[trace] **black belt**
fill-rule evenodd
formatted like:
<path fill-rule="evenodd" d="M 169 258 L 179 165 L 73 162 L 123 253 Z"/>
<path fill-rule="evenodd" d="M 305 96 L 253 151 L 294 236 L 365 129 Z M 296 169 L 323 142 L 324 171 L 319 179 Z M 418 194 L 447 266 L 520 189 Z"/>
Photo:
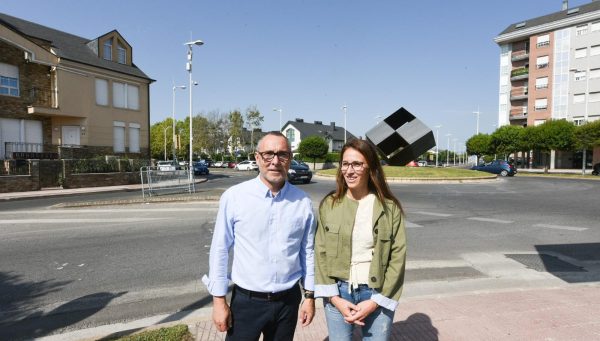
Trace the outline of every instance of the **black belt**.
<path fill-rule="evenodd" d="M 299 290 L 298 286 L 296 283 L 292 288 L 282 291 L 273 293 L 263 292 L 258 292 L 245 289 L 237 285 L 234 285 L 234 290 L 235 290 L 246 295 L 250 298 L 257 298 L 269 301 L 276 301 L 280 300 L 288 295 L 293 292 Z"/>

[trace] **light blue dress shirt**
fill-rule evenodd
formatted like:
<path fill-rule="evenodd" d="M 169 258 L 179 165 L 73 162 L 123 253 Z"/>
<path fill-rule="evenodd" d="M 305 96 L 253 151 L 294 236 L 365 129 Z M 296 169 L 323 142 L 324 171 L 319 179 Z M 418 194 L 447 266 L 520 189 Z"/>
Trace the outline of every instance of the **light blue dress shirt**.
<path fill-rule="evenodd" d="M 305 192 L 287 182 L 277 195 L 273 196 L 267 186 L 261 181 L 259 177 L 236 185 L 225 191 L 221 198 L 210 251 L 209 266 L 209 274 L 201 278 L 212 296 L 226 296 L 230 279 L 239 286 L 248 290 L 263 292 L 277 292 L 289 289 L 302 278 L 304 289 L 314 290 L 314 236 L 316 224 L 311 201 Z M 228 273 L 229 251 L 233 246 L 233 257 L 231 277 Z"/>

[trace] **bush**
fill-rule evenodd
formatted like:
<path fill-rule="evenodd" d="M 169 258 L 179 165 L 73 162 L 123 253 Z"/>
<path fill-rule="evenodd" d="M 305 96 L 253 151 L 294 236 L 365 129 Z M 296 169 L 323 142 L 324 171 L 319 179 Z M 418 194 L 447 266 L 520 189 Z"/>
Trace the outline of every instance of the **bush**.
<path fill-rule="evenodd" d="M 121 341 L 188 341 L 193 341 L 193 336 L 189 333 L 187 325 L 175 325 L 177 326 L 161 328 L 157 330 L 153 330 L 144 332 L 137 334 L 116 339 L 110 339 L 108 340 Z"/>

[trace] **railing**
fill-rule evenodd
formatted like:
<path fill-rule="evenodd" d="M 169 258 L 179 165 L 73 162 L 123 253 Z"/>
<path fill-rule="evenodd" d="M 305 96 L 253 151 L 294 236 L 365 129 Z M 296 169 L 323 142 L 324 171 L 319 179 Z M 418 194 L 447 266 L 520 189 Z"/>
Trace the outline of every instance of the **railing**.
<path fill-rule="evenodd" d="M 190 179 L 189 176 L 189 171 L 186 166 L 182 170 L 162 171 L 157 169 L 157 167 L 141 167 L 140 172 L 142 188 L 142 194 L 143 198 L 150 197 L 154 195 L 167 194 L 184 193 L 186 192 L 191 193 L 195 193 L 195 187 L 194 178 Z"/>
<path fill-rule="evenodd" d="M 519 68 L 512 71 L 511 73 L 511 77 L 515 77 L 525 75 L 529 73 L 529 68 L 523 67 L 524 68 Z"/>
<path fill-rule="evenodd" d="M 22 90 L 21 96 L 25 101 L 28 105 L 35 106 L 53 108 L 57 108 L 57 90 L 53 90 L 48 88 L 33 87 L 31 88 Z"/>
<path fill-rule="evenodd" d="M 41 143 L 36 143 L 14 142 L 5 142 L 5 152 L 4 159 L 13 159 L 13 153 L 21 152 L 24 153 L 42 153 L 44 149 L 44 145 Z"/>

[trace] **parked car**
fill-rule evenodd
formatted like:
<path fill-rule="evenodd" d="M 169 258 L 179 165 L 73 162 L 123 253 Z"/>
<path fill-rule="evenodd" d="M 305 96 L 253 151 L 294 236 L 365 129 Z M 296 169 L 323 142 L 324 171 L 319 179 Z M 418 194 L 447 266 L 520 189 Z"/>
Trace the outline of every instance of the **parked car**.
<path fill-rule="evenodd" d="M 410 161 L 407 165 L 406 163 L 406 167 L 417 167 L 421 166 L 416 162 L 414 161 Z"/>
<path fill-rule="evenodd" d="M 221 168 L 223 164 L 223 162 L 221 161 L 217 161 L 213 163 L 212 167 L 219 168 Z"/>
<path fill-rule="evenodd" d="M 494 160 L 489 163 L 482 164 L 471 167 L 472 170 L 484 171 L 489 173 L 498 174 L 504 177 L 507 176 L 513 176 L 518 172 L 514 166 L 503 160 Z"/>
<path fill-rule="evenodd" d="M 295 160 L 291 160 L 290 167 L 288 171 L 288 181 L 292 182 L 299 181 L 306 183 L 310 183 L 312 176 L 312 172 L 307 165 Z"/>
<path fill-rule="evenodd" d="M 596 176 L 600 175 L 600 163 L 597 163 L 593 166 L 592 175 L 596 175 Z"/>
<path fill-rule="evenodd" d="M 427 161 L 423 160 L 419 160 L 417 163 L 419 167 L 424 167 L 428 165 Z"/>
<path fill-rule="evenodd" d="M 253 160 L 246 160 L 237 164 L 235 167 L 236 170 L 258 170 L 259 168 L 257 163 Z"/>
<path fill-rule="evenodd" d="M 194 175 L 207 175 L 209 174 L 209 170 L 207 165 L 203 162 L 194 162 L 193 165 Z"/>
<path fill-rule="evenodd" d="M 224 163 L 223 168 L 230 168 L 232 169 L 236 167 L 237 163 L 232 161 L 230 162 L 229 162 L 225 165 Z"/>
<path fill-rule="evenodd" d="M 166 160 L 164 161 L 158 161 L 157 166 L 158 170 L 161 171 L 174 171 L 182 168 L 180 166 L 176 161 L 170 160 Z"/>

